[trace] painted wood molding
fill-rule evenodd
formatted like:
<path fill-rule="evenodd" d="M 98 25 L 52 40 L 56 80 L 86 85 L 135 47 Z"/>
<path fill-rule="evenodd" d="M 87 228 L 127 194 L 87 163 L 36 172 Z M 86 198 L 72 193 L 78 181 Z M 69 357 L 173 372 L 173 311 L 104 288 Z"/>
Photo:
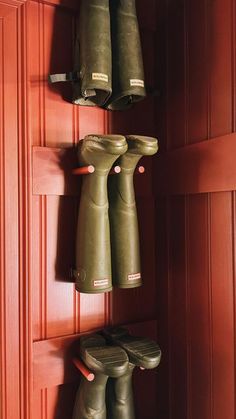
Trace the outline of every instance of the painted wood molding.
<path fill-rule="evenodd" d="M 44 147 L 34 146 L 32 149 L 32 178 L 33 195 L 80 196 L 81 181 L 81 177 L 77 176 L 72 173 L 75 168 L 78 167 L 77 152 L 77 147 L 71 147 L 59 148 L 53 147 Z M 152 195 L 152 184 L 151 180 L 152 162 L 150 158 L 143 158 L 142 162 L 146 169 L 142 176 L 138 176 L 136 184 L 137 196 L 148 196 Z"/>
<path fill-rule="evenodd" d="M 179 148 L 162 155 L 157 160 L 157 164 L 155 176 L 157 180 L 156 192 L 160 194 L 171 195 L 194 194 L 212 192 L 231 191 L 236 190 L 236 133 L 231 134 Z"/>

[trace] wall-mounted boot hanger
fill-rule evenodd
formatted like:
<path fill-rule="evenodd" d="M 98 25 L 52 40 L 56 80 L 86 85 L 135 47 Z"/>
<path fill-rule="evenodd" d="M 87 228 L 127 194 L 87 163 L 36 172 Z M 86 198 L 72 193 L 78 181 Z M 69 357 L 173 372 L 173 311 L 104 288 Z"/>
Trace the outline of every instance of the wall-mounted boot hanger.
<path fill-rule="evenodd" d="M 79 387 L 76 396 L 73 415 L 73 419 L 86 418 L 97 418 L 104 419 L 107 417 L 111 419 L 135 419 L 135 409 L 132 380 L 133 372 L 136 367 L 142 369 L 151 369 L 156 368 L 159 364 L 161 356 L 161 352 L 159 346 L 153 341 L 145 338 L 130 335 L 128 329 L 117 327 L 112 327 L 88 336 L 81 337 L 78 355 L 80 359 L 76 358 L 73 359 L 74 365 L 78 368 L 82 375 Z M 89 412 L 93 412 L 91 416 Z M 101 412 L 101 416 L 97 414 Z"/>
<path fill-rule="evenodd" d="M 88 381 L 93 381 L 95 377 L 94 373 L 86 367 L 84 363 L 78 357 L 74 357 L 73 359 L 73 363 L 75 366 Z M 144 371 L 146 368 L 140 366 L 139 369 L 142 371 Z"/>
<path fill-rule="evenodd" d="M 33 162 L 32 170 L 33 186 L 33 195 L 62 195 L 79 196 L 80 191 L 78 184 L 77 175 L 84 175 L 94 173 L 93 170 L 94 166 L 91 164 L 80 167 L 76 167 L 78 163 L 77 160 L 77 147 L 71 147 L 67 148 L 63 147 L 53 147 L 33 146 L 32 150 Z M 136 168 L 134 175 L 145 174 L 150 177 L 150 170 L 141 165 Z M 111 174 L 114 173 L 120 173 L 117 165 L 113 167 Z M 146 193 L 147 189 L 143 188 L 141 194 Z"/>
<path fill-rule="evenodd" d="M 93 165 L 89 165 L 87 166 L 81 167 L 74 169 L 73 169 L 72 173 L 75 175 L 86 175 L 91 174 L 95 172 L 95 168 Z M 122 168 L 119 166 L 114 166 L 111 170 L 109 174 L 109 175 L 118 174 L 122 171 Z M 134 174 L 142 174 L 145 172 L 145 168 L 144 166 L 140 166 L 138 167 L 137 167 Z"/>

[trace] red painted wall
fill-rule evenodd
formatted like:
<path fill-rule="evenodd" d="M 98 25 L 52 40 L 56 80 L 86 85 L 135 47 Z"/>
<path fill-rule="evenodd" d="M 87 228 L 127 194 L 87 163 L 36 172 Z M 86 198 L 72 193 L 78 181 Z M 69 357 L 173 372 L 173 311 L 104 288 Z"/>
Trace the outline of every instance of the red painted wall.
<path fill-rule="evenodd" d="M 72 365 L 72 346 L 82 332 L 93 330 L 108 324 L 134 323 L 134 331 L 157 339 L 156 314 L 156 285 L 155 232 L 153 228 L 155 213 L 151 158 L 145 162 L 146 173 L 136 179 L 142 248 L 142 257 L 144 284 L 142 290 L 114 291 L 112 295 L 87 295 L 76 293 L 69 273 L 74 261 L 74 243 L 78 201 L 78 193 L 70 192 L 65 179 L 65 188 L 58 191 L 56 177 L 64 162 L 59 162 L 56 172 L 51 172 L 50 185 L 55 178 L 55 187 L 50 192 L 44 192 L 45 179 L 39 178 L 34 166 L 34 147 L 72 147 L 88 133 L 120 133 L 156 135 L 156 102 L 151 97 L 126 113 L 109 114 L 103 110 L 73 106 L 64 100 L 70 94 L 68 86 L 49 86 L 47 80 L 48 73 L 70 71 L 72 67 L 73 42 L 78 3 L 73 0 L 40 2 L 35 0 L 0 0 L 0 169 L 0 272 L 0 305 L 1 309 L 0 324 L 1 345 L 0 350 L 0 419 L 67 419 L 71 416 L 75 393 L 79 383 L 79 374 Z M 142 32 L 147 83 L 150 87 L 155 84 L 156 11 L 155 0 L 150 0 L 148 9 L 141 0 L 137 2 Z M 137 372 L 135 382 L 138 417 L 149 419 L 156 418 L 156 387 L 157 373 Z"/>
<path fill-rule="evenodd" d="M 62 3 L 52 0 L 46 2 L 6 0 L 0 2 L 0 233 L 0 337 L 0 418 L 5 419 L 62 419 L 70 417 L 75 393 L 78 385 L 78 373 L 71 364 L 71 347 L 81 333 L 107 324 L 133 323 L 134 331 L 158 339 L 163 351 L 162 363 L 157 372 L 137 373 L 134 381 L 139 419 L 234 419 L 235 367 L 235 189 L 231 184 L 236 175 L 232 162 L 235 136 L 230 136 L 235 130 L 235 34 L 235 0 L 195 1 L 190 0 L 137 2 L 141 26 L 147 83 L 161 91 L 157 98 L 149 98 L 128 112 L 109 114 L 101 110 L 74 107 L 62 99 L 69 93 L 67 88 L 56 89 L 49 86 L 46 79 L 49 72 L 70 71 L 72 62 L 72 50 L 77 2 L 68 0 Z M 62 148 L 74 145 L 85 135 L 92 132 L 136 133 L 160 136 L 160 156 L 145 161 L 146 174 L 136 179 L 144 279 L 143 289 L 122 291 L 116 290 L 110 295 L 87 296 L 76 293 L 67 270 L 72 266 L 78 196 L 66 189 L 58 194 L 57 186 L 50 194 L 36 193 L 33 166 L 33 146 Z M 220 140 L 208 141 L 219 136 Z"/>
<path fill-rule="evenodd" d="M 163 84 L 159 107 L 164 113 L 165 123 L 158 126 L 163 156 L 156 165 L 157 196 L 156 215 L 157 222 L 158 312 L 159 336 L 164 355 L 160 370 L 161 376 L 158 393 L 158 417 L 176 419 L 231 419 L 235 418 L 235 231 L 235 185 L 231 184 L 236 172 L 233 166 L 230 178 L 221 168 L 231 162 L 231 151 L 222 149 L 234 146 L 235 137 L 230 135 L 209 143 L 209 147 L 202 142 L 234 132 L 236 119 L 235 110 L 235 1 L 228 0 L 204 1 L 181 1 L 161 2 L 160 28 L 165 32 L 158 49 L 161 59 L 159 79 Z M 195 180 L 189 181 L 188 176 Z"/>

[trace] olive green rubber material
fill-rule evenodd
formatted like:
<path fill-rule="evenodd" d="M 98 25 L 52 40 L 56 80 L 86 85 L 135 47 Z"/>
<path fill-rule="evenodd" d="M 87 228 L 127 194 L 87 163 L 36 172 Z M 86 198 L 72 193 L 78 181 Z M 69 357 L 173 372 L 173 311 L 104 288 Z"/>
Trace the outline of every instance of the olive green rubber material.
<path fill-rule="evenodd" d="M 116 163 L 121 167 L 121 172 L 115 176 L 110 176 L 108 181 L 109 205 L 109 215 L 111 234 L 112 262 L 113 285 L 122 288 L 134 288 L 142 285 L 140 261 L 139 238 L 138 223 L 133 180 L 133 175 L 137 164 L 141 157 L 155 154 L 158 149 L 157 138 L 138 136 L 127 136 L 126 138 L 128 145 L 128 151 L 119 158 Z"/>
<path fill-rule="evenodd" d="M 110 20 L 109 5 L 109 0 L 82 0 L 80 11 L 80 15 L 77 26 L 77 32 L 75 48 L 74 67 L 74 71 L 77 72 L 80 81 L 73 84 L 73 103 L 81 105 L 92 106 L 96 105 L 101 106 L 107 101 L 110 96 L 112 89 L 112 69 L 111 46 Z"/>
<path fill-rule="evenodd" d="M 103 334 L 109 342 L 119 346 L 126 351 L 130 362 L 135 365 L 147 369 L 151 369 L 155 368 L 159 365 L 161 358 L 161 351 L 158 345 L 153 341 L 146 338 L 133 336 L 130 335 L 127 329 L 118 327 L 110 328 L 104 330 Z"/>
<path fill-rule="evenodd" d="M 133 371 L 135 366 L 130 363 L 128 371 L 120 377 L 115 379 L 110 377 L 107 382 L 106 395 L 107 417 L 110 419 L 135 419 L 135 413 L 133 396 L 132 381 L 132 377 Z"/>
<path fill-rule="evenodd" d="M 105 396 L 106 394 L 106 387 L 108 376 L 113 377 L 119 377 L 126 374 L 129 366 L 127 354 L 120 347 L 112 346 L 107 346 L 105 339 L 100 335 L 94 334 L 92 335 L 85 336 L 80 339 L 80 356 L 88 368 L 95 373 L 95 377 L 94 381 L 90 382 L 83 377 L 81 379 L 80 385 L 76 395 L 76 397 L 73 414 L 73 419 L 107 419 L 106 410 Z"/>
<path fill-rule="evenodd" d="M 142 52 L 140 38 L 139 27 L 137 18 L 135 0 L 110 0 L 111 27 L 112 49 L 112 94 L 105 107 L 111 110 L 123 110 L 131 107 L 133 103 L 142 100 L 146 95 L 144 76 Z"/>
<path fill-rule="evenodd" d="M 83 177 L 78 219 L 77 230 L 76 253 L 76 268 L 75 272 L 76 284 L 76 289 L 81 292 L 88 293 L 97 293 L 111 291 L 112 287 L 111 258 L 110 231 L 108 213 L 107 180 L 108 174 L 113 164 L 119 156 L 127 150 L 127 143 L 125 137 L 116 135 L 88 135 L 83 141 L 79 143 L 79 161 L 81 166 L 93 165 L 96 171 Z"/>
<path fill-rule="evenodd" d="M 92 382 L 87 381 L 82 375 L 80 383 L 76 396 L 73 412 L 73 419 L 106 419 L 107 417 L 106 413 L 105 394 L 106 386 L 108 377 L 102 374 L 98 374 Z"/>

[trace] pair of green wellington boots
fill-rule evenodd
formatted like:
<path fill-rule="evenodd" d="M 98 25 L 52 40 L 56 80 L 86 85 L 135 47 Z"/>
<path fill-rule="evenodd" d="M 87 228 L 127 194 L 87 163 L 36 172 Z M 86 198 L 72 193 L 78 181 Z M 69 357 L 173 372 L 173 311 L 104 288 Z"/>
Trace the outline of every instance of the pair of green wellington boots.
<path fill-rule="evenodd" d="M 135 419 L 135 413 L 132 386 L 132 376 L 135 366 L 145 369 L 152 369 L 157 367 L 160 362 L 161 357 L 161 353 L 160 349 L 156 343 L 146 338 L 130 336 L 127 330 L 123 328 L 112 328 L 104 331 L 100 334 L 96 334 L 85 336 L 80 339 L 80 356 L 85 364 L 95 375 L 94 381 L 90 382 L 82 377 L 76 397 L 73 414 L 73 419 Z"/>
<path fill-rule="evenodd" d="M 77 25 L 77 31 L 75 47 L 74 68 L 74 72 L 68 75 L 62 74 L 58 74 L 49 76 L 50 82 L 66 81 L 70 80 L 73 81 L 73 97 L 72 102 L 76 104 L 90 106 L 98 106 L 112 110 L 122 110 L 128 108 L 134 103 L 146 97 L 143 63 L 139 29 L 136 11 L 135 0 L 81 0 L 80 16 Z"/>
<path fill-rule="evenodd" d="M 137 214 L 133 181 L 133 177 L 136 166 L 142 156 L 150 156 L 156 153 L 158 149 L 157 138 L 130 135 L 125 137 L 120 135 L 88 135 L 79 144 L 79 161 L 81 166 L 91 165 L 95 167 L 95 172 L 83 177 L 77 229 L 75 282 L 77 290 L 84 293 L 98 293 L 112 291 L 112 285 L 122 288 L 133 288 L 142 285 L 140 262 L 139 237 Z M 115 162 L 121 169 L 120 173 L 107 177 Z"/>

